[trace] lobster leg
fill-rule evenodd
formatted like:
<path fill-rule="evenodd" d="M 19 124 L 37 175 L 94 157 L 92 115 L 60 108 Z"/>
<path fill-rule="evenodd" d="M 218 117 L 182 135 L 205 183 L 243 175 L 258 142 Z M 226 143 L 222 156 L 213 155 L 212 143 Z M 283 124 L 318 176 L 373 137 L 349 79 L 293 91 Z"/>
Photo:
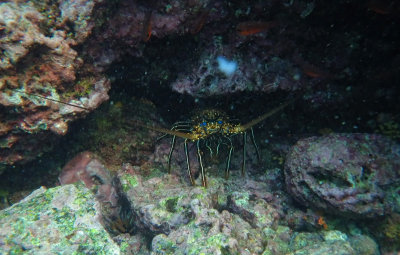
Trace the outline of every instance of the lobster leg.
<path fill-rule="evenodd" d="M 206 142 L 206 146 L 209 150 L 210 152 L 210 156 L 212 159 L 213 155 L 213 151 L 208 142 L 207 140 Z"/>
<path fill-rule="evenodd" d="M 185 139 L 184 142 L 184 147 L 186 158 L 187 166 L 187 170 L 189 175 L 190 181 L 193 186 L 195 185 L 195 183 L 190 167 L 189 153 L 188 152 L 187 139 Z"/>
<path fill-rule="evenodd" d="M 168 157 L 168 172 L 170 175 L 171 171 L 171 159 L 172 155 L 176 142 L 176 137 L 175 134 L 172 138 L 170 151 Z M 186 141 L 188 139 L 185 139 L 185 143 Z"/>
<path fill-rule="evenodd" d="M 254 134 L 253 128 L 250 128 L 251 134 L 251 139 L 255 148 L 257 156 L 258 162 L 262 161 L 261 160 L 257 144 L 256 143 L 256 142 Z"/>
<path fill-rule="evenodd" d="M 247 132 L 243 132 L 243 151 L 242 149 L 243 153 L 242 166 L 241 173 L 243 177 L 245 175 L 245 171 L 246 157 L 246 144 L 247 136 Z"/>
<path fill-rule="evenodd" d="M 205 172 L 203 165 L 203 163 L 201 153 L 199 142 L 201 140 L 197 140 L 197 144 L 196 142 L 197 148 L 197 152 L 199 164 L 201 172 L 202 185 L 203 187 L 207 187 L 207 182 Z"/>
<path fill-rule="evenodd" d="M 229 151 L 226 163 L 225 175 L 225 179 L 228 179 L 229 177 L 229 172 L 230 164 L 233 148 L 233 146 L 231 140 L 229 139 L 230 144 L 229 147 Z"/>

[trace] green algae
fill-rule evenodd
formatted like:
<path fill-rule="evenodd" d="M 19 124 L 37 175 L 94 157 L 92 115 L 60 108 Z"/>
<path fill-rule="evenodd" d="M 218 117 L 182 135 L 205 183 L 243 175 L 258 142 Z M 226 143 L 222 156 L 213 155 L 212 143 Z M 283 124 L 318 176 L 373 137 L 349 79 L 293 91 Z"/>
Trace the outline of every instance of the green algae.
<path fill-rule="evenodd" d="M 123 192 L 126 193 L 130 190 L 134 188 L 138 185 L 138 180 L 136 176 L 128 174 L 123 174 L 120 178 L 122 186 Z"/>
<path fill-rule="evenodd" d="M 19 254 L 25 249 L 29 248 L 24 254 L 34 254 L 42 252 L 52 254 L 64 253 L 67 251 L 71 254 L 116 254 L 119 250 L 117 246 L 111 240 L 109 235 L 96 220 L 97 214 L 94 208 L 94 196 L 81 184 L 76 184 L 47 189 L 42 188 L 36 191 L 19 203 L 0 212 L 0 223 L 2 226 L 2 235 L 0 235 L 0 241 L 5 244 L 0 249 L 0 253 Z"/>
<path fill-rule="evenodd" d="M 30 1 L 36 9 L 44 18 L 44 22 L 41 22 L 40 25 L 41 30 L 47 35 L 51 35 L 51 28 L 55 26 L 57 23 L 61 21 L 61 18 L 59 6 L 56 1 L 52 0 L 33 0 L 35 1 Z"/>
<path fill-rule="evenodd" d="M 262 233 L 263 239 L 265 243 L 272 242 L 274 243 L 274 252 L 268 249 L 268 248 L 264 250 L 263 255 L 275 254 L 275 252 L 278 252 L 278 254 L 287 254 L 290 250 L 289 244 L 286 240 L 282 240 L 280 237 L 291 233 L 291 232 L 290 228 L 286 226 L 278 225 L 274 231 L 274 229 L 269 227 L 263 228 Z"/>
<path fill-rule="evenodd" d="M 315 244 L 313 243 L 318 243 L 322 241 L 322 238 L 318 236 L 317 238 L 316 235 L 312 233 L 305 232 L 301 232 L 299 233 L 295 233 L 294 237 L 291 242 L 292 249 L 294 250 L 298 250 L 303 248 Z"/>
<path fill-rule="evenodd" d="M 187 244 L 188 248 L 185 254 L 191 255 L 204 254 L 209 254 L 205 251 L 218 251 L 222 254 L 227 254 L 227 247 L 229 246 L 228 242 L 228 238 L 225 234 L 219 233 L 209 236 L 208 237 L 209 228 L 205 226 L 197 226 L 193 221 L 186 226 L 193 229 L 187 238 Z"/>
<path fill-rule="evenodd" d="M 130 247 L 129 243 L 124 241 L 125 242 L 120 243 L 120 249 L 121 253 L 123 253 L 127 252 L 128 248 Z"/>
<path fill-rule="evenodd" d="M 155 167 L 154 167 L 150 169 L 149 175 L 147 175 L 145 179 L 147 180 L 155 177 L 161 177 L 165 175 L 167 171 L 164 171 L 159 168 Z M 162 187 L 161 184 L 159 189 L 162 189 L 163 185 Z"/>
<path fill-rule="evenodd" d="M 207 246 L 214 247 L 222 248 L 227 246 L 227 236 L 221 233 L 219 233 L 217 234 L 212 236 L 208 238 L 207 238 L 206 242 Z"/>
<path fill-rule="evenodd" d="M 236 205 L 241 206 L 239 207 L 243 207 L 245 208 L 249 206 L 249 196 L 250 196 L 248 192 L 245 192 L 241 193 L 236 193 L 241 197 L 236 198 L 235 201 Z"/>
<path fill-rule="evenodd" d="M 58 224 L 57 229 L 67 236 L 71 234 L 75 231 L 75 227 L 74 225 L 76 218 L 73 212 L 70 208 L 64 206 L 61 210 L 53 209 L 54 217 L 54 221 Z"/>
<path fill-rule="evenodd" d="M 168 255 L 177 254 L 176 252 L 178 247 L 177 247 L 175 243 L 168 238 L 165 234 L 161 234 L 155 237 L 156 242 L 153 242 L 153 253 L 159 255 Z"/>
<path fill-rule="evenodd" d="M 169 212 L 174 213 L 181 210 L 183 209 L 178 207 L 178 201 L 183 197 L 178 196 L 174 196 L 172 197 L 168 197 L 160 201 L 159 204 L 163 209 Z"/>
<path fill-rule="evenodd" d="M 197 230 L 196 230 L 194 234 L 190 240 L 188 240 L 188 243 L 189 249 L 185 252 L 189 255 L 205 254 L 209 254 L 209 253 L 205 251 L 218 251 L 222 254 L 229 254 L 227 250 L 228 244 L 228 237 L 225 235 L 221 233 L 216 234 L 209 237 L 205 239 L 205 233 L 199 229 Z"/>
<path fill-rule="evenodd" d="M 341 232 L 336 230 L 331 230 L 333 231 L 324 231 L 322 232 L 324 240 L 327 241 L 347 241 L 348 238 L 347 235 Z"/>
<path fill-rule="evenodd" d="M 158 216 L 156 217 L 161 218 L 163 222 L 167 222 L 171 220 L 178 213 L 182 213 L 185 209 L 185 208 L 178 206 L 178 201 L 183 198 L 182 197 L 178 197 L 172 196 L 161 200 L 153 210 L 153 214 Z"/>
<path fill-rule="evenodd" d="M 93 89 L 96 81 L 95 77 L 89 76 L 87 77 L 83 77 L 78 80 L 75 84 L 73 88 L 73 90 L 68 91 L 63 94 L 64 99 L 74 98 L 87 97 Z"/>

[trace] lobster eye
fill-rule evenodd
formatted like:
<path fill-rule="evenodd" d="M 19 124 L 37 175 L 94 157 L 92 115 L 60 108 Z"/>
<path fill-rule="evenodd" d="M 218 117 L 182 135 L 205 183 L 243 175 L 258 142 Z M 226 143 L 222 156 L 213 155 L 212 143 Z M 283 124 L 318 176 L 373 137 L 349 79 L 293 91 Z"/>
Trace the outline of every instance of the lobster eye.
<path fill-rule="evenodd" d="M 208 123 L 205 122 L 201 123 L 201 126 L 206 126 L 207 124 Z"/>
<path fill-rule="evenodd" d="M 220 120 L 216 123 L 221 124 L 222 124 L 222 121 Z"/>

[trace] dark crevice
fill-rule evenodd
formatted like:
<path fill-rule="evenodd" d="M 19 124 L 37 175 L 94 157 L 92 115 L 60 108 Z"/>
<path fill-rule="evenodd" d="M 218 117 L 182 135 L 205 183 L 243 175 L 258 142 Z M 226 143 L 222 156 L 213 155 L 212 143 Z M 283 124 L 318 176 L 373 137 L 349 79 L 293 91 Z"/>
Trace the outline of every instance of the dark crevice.
<path fill-rule="evenodd" d="M 333 185 L 336 187 L 341 188 L 352 187 L 352 184 L 346 180 L 341 177 L 333 175 L 333 172 L 327 172 L 323 169 L 319 168 L 317 171 L 309 173 L 315 180 L 315 183 L 319 183 L 325 185 Z"/>

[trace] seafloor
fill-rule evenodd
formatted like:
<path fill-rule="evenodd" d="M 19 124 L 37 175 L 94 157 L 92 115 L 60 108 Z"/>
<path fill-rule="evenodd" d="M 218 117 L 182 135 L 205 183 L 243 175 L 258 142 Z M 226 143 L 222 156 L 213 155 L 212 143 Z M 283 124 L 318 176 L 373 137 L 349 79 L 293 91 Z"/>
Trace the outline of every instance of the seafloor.
<path fill-rule="evenodd" d="M 217 0 L 162 1 L 120 0 L 62 0 L 28 1 L 4 0 L 0 5 L 0 254 L 242 254 L 285 255 L 322 254 L 387 255 L 400 253 L 400 5 L 397 1 L 357 0 L 320 1 L 316 0 L 267 0 L 239 1 Z"/>

